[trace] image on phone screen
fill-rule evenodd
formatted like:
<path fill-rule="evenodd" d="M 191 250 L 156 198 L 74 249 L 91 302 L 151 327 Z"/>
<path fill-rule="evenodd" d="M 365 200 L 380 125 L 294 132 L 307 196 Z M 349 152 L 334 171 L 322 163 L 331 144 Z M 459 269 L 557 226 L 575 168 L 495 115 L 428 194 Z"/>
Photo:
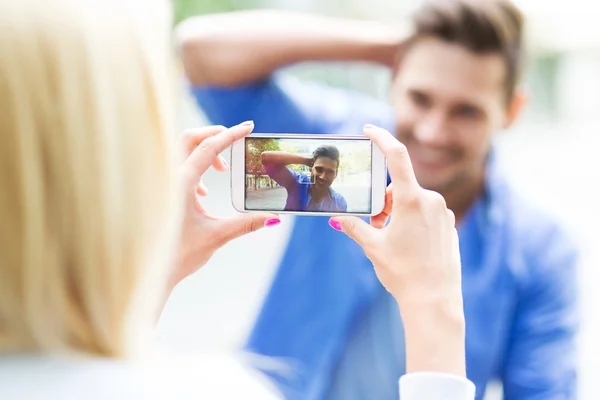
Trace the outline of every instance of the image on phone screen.
<path fill-rule="evenodd" d="M 372 142 L 363 138 L 351 139 L 336 139 L 329 136 L 321 139 L 250 137 L 245 138 L 245 210 L 254 211 L 282 211 L 295 212 L 371 214 L 372 205 Z"/>

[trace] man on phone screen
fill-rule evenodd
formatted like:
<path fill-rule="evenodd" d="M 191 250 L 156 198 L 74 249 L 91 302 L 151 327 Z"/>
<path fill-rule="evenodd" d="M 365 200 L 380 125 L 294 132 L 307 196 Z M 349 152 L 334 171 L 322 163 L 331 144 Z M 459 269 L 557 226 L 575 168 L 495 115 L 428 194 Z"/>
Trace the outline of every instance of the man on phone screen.
<path fill-rule="evenodd" d="M 317 148 L 310 157 L 282 151 L 266 151 L 261 154 L 261 160 L 267 174 L 287 190 L 287 198 L 284 211 L 335 212 L 345 212 L 347 208 L 347 203 L 343 196 L 330 187 L 337 177 L 340 159 L 339 151 L 336 147 L 328 145 Z M 304 165 L 310 168 L 310 176 L 290 169 L 287 165 Z"/>

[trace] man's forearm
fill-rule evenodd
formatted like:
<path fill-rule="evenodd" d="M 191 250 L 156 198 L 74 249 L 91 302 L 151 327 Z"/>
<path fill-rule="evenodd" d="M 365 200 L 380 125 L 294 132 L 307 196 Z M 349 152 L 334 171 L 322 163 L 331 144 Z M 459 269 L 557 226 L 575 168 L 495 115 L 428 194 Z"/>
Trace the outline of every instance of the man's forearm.
<path fill-rule="evenodd" d="M 340 19 L 316 15 L 270 10 L 255 10 L 193 17 L 183 22 L 178 26 L 176 34 L 186 72 L 193 85 L 211 84 L 229 86 L 247 83 L 266 77 L 280 67 L 303 61 L 361 61 L 393 66 L 398 47 L 403 37 L 403 30 L 387 26 L 377 22 Z"/>
<path fill-rule="evenodd" d="M 269 151 L 267 152 L 263 152 L 261 156 L 262 163 L 264 167 L 272 167 L 292 165 L 304 165 L 311 166 L 312 162 L 312 157 L 291 153 L 280 151 Z"/>

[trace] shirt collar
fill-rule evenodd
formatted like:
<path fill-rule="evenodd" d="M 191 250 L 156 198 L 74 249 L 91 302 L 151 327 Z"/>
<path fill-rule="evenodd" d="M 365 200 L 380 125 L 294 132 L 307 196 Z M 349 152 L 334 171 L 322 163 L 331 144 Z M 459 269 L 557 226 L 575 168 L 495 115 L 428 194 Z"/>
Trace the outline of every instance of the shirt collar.
<path fill-rule="evenodd" d="M 500 232 L 505 223 L 509 188 L 505 179 L 502 174 L 502 170 L 496 149 L 493 147 L 488 156 L 486 163 L 486 175 L 485 179 L 484 190 L 472 205 L 458 228 L 460 234 L 480 232 L 478 234 L 488 238 L 492 237 L 497 238 L 496 234 Z"/>

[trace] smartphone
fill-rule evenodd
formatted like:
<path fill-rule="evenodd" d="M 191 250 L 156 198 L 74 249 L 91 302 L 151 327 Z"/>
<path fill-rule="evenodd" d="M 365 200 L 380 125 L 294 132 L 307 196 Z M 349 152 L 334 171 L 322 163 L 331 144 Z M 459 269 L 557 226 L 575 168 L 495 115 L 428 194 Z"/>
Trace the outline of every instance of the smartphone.
<path fill-rule="evenodd" d="M 382 151 L 366 136 L 327 134 L 268 134 L 254 133 L 235 142 L 231 147 L 231 195 L 234 208 L 240 212 L 263 211 L 301 215 L 341 215 L 372 216 L 381 213 L 384 207 L 387 178 L 386 162 Z"/>

